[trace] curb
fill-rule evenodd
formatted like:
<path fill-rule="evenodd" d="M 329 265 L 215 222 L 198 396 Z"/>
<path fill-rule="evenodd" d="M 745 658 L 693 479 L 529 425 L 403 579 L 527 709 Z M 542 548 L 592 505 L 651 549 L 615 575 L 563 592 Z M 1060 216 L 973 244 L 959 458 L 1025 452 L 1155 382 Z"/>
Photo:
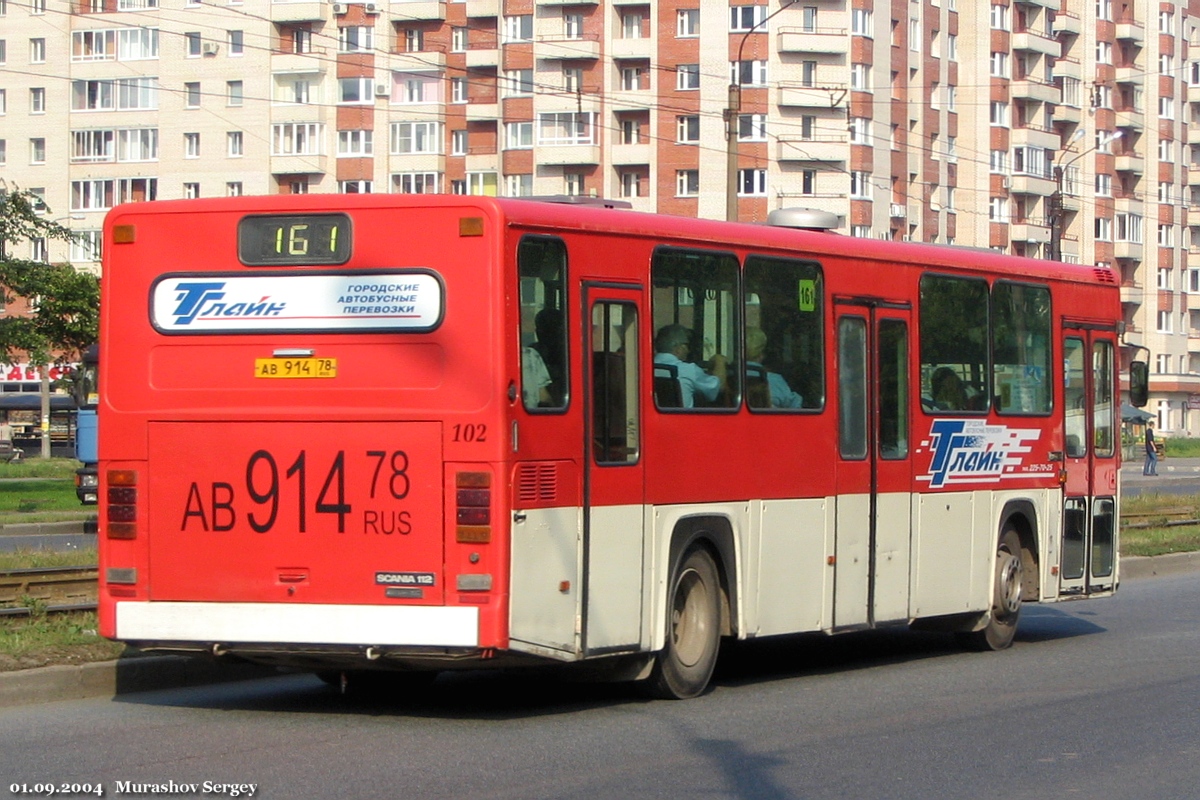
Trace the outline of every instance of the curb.
<path fill-rule="evenodd" d="M 181 688 L 270 677 L 280 674 L 277 668 L 246 664 L 220 663 L 205 657 L 163 656 L 137 656 L 113 661 L 87 663 L 79 665 L 60 665 L 0 673 L 0 708 L 46 703 L 54 701 L 118 696 L 140 692 Z"/>
<path fill-rule="evenodd" d="M 70 535 L 97 535 L 97 518 L 90 519 L 53 522 L 25 523 L 14 523 L 0 526 L 0 536 Z"/>
<path fill-rule="evenodd" d="M 46 703 L 55 701 L 101 697 L 113 698 L 132 693 L 181 688 L 272 677 L 281 674 L 278 668 L 251 664 L 219 662 L 208 656 L 135 656 L 114 661 L 96 662 L 79 665 L 62 665 L 0 673 L 0 708 Z M 1135 580 L 1200 571 L 1200 551 L 1149 557 L 1123 557 L 1120 561 L 1122 579 Z"/>

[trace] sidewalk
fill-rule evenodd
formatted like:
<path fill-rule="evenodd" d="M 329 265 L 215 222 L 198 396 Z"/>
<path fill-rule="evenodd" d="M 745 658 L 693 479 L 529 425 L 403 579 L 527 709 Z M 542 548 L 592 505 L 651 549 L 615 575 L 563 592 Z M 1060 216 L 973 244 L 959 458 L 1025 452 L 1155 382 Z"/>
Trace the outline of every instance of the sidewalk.
<path fill-rule="evenodd" d="M 1162 482 L 1177 484 L 1194 481 L 1196 485 L 1196 493 L 1200 494 L 1200 458 L 1160 458 L 1157 467 L 1158 476 L 1146 476 L 1142 475 L 1143 463 L 1142 459 L 1129 459 L 1123 462 L 1121 469 L 1121 481 L 1123 486 L 1143 488 Z"/>

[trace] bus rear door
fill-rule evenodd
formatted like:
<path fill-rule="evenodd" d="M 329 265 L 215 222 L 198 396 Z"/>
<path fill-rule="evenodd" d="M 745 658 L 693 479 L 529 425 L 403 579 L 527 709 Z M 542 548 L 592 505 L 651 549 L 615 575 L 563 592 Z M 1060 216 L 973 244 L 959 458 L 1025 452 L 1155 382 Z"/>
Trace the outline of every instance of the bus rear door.
<path fill-rule="evenodd" d="M 908 620 L 912 467 L 910 447 L 909 324 L 911 313 L 908 304 L 856 298 L 839 300 L 837 358 L 839 439 L 834 604 L 834 628 L 874 626 L 878 622 Z"/>
<path fill-rule="evenodd" d="M 1064 367 L 1064 459 L 1067 477 L 1065 489 L 1062 537 L 1060 555 L 1059 592 L 1065 595 L 1082 595 L 1113 590 L 1116 578 L 1117 458 L 1116 402 L 1113 377 L 1116 334 L 1114 330 L 1068 322 L 1064 323 L 1063 355 Z"/>

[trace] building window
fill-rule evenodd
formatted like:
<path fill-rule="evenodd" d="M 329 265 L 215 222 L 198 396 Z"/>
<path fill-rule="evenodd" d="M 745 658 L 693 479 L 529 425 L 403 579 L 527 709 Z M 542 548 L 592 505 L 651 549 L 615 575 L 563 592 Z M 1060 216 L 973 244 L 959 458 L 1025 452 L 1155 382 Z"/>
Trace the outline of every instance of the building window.
<path fill-rule="evenodd" d="M 691 144 L 698 143 L 700 138 L 700 119 L 698 115 L 677 116 L 677 143 L 684 143 Z"/>
<path fill-rule="evenodd" d="M 676 175 L 677 179 L 676 196 L 683 197 L 699 196 L 699 171 L 694 169 L 689 170 L 677 170 Z"/>
<path fill-rule="evenodd" d="M 74 263 L 87 262 L 96 262 L 101 260 L 102 231 L 98 230 L 74 230 L 75 237 L 71 243 L 69 260 Z"/>
<path fill-rule="evenodd" d="M 404 48 L 406 52 L 419 52 L 424 50 L 423 31 L 418 28 L 408 28 L 404 30 Z"/>
<path fill-rule="evenodd" d="M 519 15 L 517 16 L 505 16 L 502 43 L 528 42 L 533 40 L 533 15 Z"/>
<path fill-rule="evenodd" d="M 645 19 L 641 13 L 637 12 L 626 12 L 621 14 L 622 34 L 621 38 L 628 39 L 638 39 L 643 38 L 643 24 Z"/>
<path fill-rule="evenodd" d="M 244 191 L 242 182 L 226 182 L 226 196 L 235 197 L 243 196 Z"/>
<path fill-rule="evenodd" d="M 533 94 L 533 69 L 521 69 L 519 70 L 506 70 L 501 77 L 500 91 L 503 97 L 525 96 Z"/>
<path fill-rule="evenodd" d="M 766 123 L 767 115 L 763 114 L 749 114 L 747 115 L 739 115 L 738 122 L 738 141 L 767 141 Z"/>
<path fill-rule="evenodd" d="M 244 53 L 244 32 L 241 30 L 229 30 L 227 33 L 227 40 L 228 56 L 233 57 L 241 57 Z"/>
<path fill-rule="evenodd" d="M 851 19 L 852 25 L 851 30 L 852 34 L 869 37 L 873 36 L 873 12 L 869 9 L 853 9 Z"/>
<path fill-rule="evenodd" d="M 578 145 L 595 145 L 594 112 L 540 113 L 538 123 L 538 144 L 553 146 Z"/>
<path fill-rule="evenodd" d="M 643 181 L 646 177 L 638 171 L 628 170 L 620 172 L 620 196 L 624 198 L 634 198 L 642 196 Z"/>
<path fill-rule="evenodd" d="M 227 132 L 227 157 L 240 157 L 244 155 L 243 142 L 243 132 L 239 131 Z"/>
<path fill-rule="evenodd" d="M 738 196 L 765 196 L 767 192 L 767 169 L 738 169 Z"/>
<path fill-rule="evenodd" d="M 355 52 L 369 52 L 373 50 L 373 40 L 374 28 L 367 26 L 360 27 L 338 27 L 338 51 L 344 53 Z"/>
<path fill-rule="evenodd" d="M 442 152 L 442 123 L 434 121 L 421 121 L 417 122 L 400 122 L 390 123 L 390 153 L 394 155 L 421 154 L 438 154 Z"/>
<path fill-rule="evenodd" d="M 522 122 L 510 122 L 505 124 L 505 149 L 529 149 L 533 147 L 533 124 L 531 120 Z"/>
<path fill-rule="evenodd" d="M 338 144 L 337 157 L 364 157 L 373 155 L 373 130 L 339 130 L 338 135 Z"/>
<path fill-rule="evenodd" d="M 579 196 L 584 194 L 585 188 L 585 182 L 583 173 L 573 172 L 563 172 L 563 193 L 569 196 Z"/>
<path fill-rule="evenodd" d="M 185 82 L 184 86 L 185 90 L 185 108 L 199 108 L 201 99 L 201 86 L 199 82 Z"/>
<path fill-rule="evenodd" d="M 679 9 L 677 12 L 677 38 L 689 38 L 699 36 L 700 9 L 696 8 L 694 9 Z"/>
<path fill-rule="evenodd" d="M 451 102 L 457 104 L 463 104 L 468 102 L 468 85 L 465 78 L 457 77 L 451 78 Z"/>
<path fill-rule="evenodd" d="M 46 42 L 45 38 L 30 38 L 30 63 L 45 63 L 46 59 Z"/>
<path fill-rule="evenodd" d="M 468 28 L 464 27 L 452 27 L 452 35 L 451 52 L 466 52 L 468 48 Z"/>
<path fill-rule="evenodd" d="M 373 80 L 369 77 L 338 78 L 338 104 L 366 104 L 374 102 L 373 89 Z"/>
<path fill-rule="evenodd" d="M 462 130 L 453 130 L 451 133 L 451 155 L 462 156 L 467 154 L 469 149 L 468 138 L 468 131 L 464 129 Z"/>
<path fill-rule="evenodd" d="M 396 193 L 413 194 L 435 194 L 440 192 L 441 174 L 434 172 L 414 172 L 410 173 L 400 173 L 392 175 L 392 191 Z"/>
<path fill-rule="evenodd" d="M 872 199 L 870 185 L 870 173 L 863 171 L 852 171 L 850 174 L 850 197 L 858 199 Z"/>
<path fill-rule="evenodd" d="M 768 62 L 764 60 L 754 60 L 750 61 L 732 62 L 730 66 L 730 82 L 737 85 L 756 87 L 766 86 L 768 78 Z"/>
<path fill-rule="evenodd" d="M 851 68 L 850 79 L 851 89 L 859 91 L 871 91 L 871 65 L 863 63 L 852 63 Z"/>
<path fill-rule="evenodd" d="M 1009 127 L 1009 108 L 1008 103 L 1000 101 L 994 101 L 990 103 L 990 123 L 992 126 L 1005 127 Z"/>
<path fill-rule="evenodd" d="M 533 195 L 533 174 L 513 174 L 505 176 L 505 190 L 506 196 L 513 197 L 520 197 Z"/>
<path fill-rule="evenodd" d="M 1009 77 L 1009 70 L 1008 53 L 999 51 L 991 53 L 990 64 L 990 76 L 997 77 L 1005 78 Z"/>
<path fill-rule="evenodd" d="M 200 157 L 200 134 L 197 132 L 184 133 L 184 139 L 185 143 L 184 154 L 184 158 L 194 159 Z"/>
<path fill-rule="evenodd" d="M 34 165 L 44 164 L 46 160 L 46 142 L 45 138 L 30 138 L 30 163 Z"/>
<path fill-rule="evenodd" d="M 994 30 L 1009 30 L 1009 6 L 993 4 L 990 7 L 990 27 Z"/>
<path fill-rule="evenodd" d="M 677 90 L 692 90 L 699 89 L 699 64 L 681 64 L 676 67 L 677 75 Z"/>
<path fill-rule="evenodd" d="M 989 222 L 1005 223 L 1009 222 L 1008 198 L 1004 197 L 993 197 L 989 199 Z"/>
<path fill-rule="evenodd" d="M 200 196 L 200 184 L 197 182 L 185 182 L 183 185 L 183 199 L 198 199 Z"/>
<path fill-rule="evenodd" d="M 46 88 L 36 87 L 30 89 L 30 113 L 35 114 L 41 114 L 46 112 Z"/>
<path fill-rule="evenodd" d="M 1103 241 L 1107 242 L 1112 241 L 1112 220 L 1104 217 L 1096 217 L 1094 221 L 1094 238 L 1098 241 Z"/>
<path fill-rule="evenodd" d="M 278 156 L 287 155 L 319 155 L 323 153 L 322 140 L 322 126 L 318 123 L 284 123 L 272 125 L 272 155 Z"/>
<path fill-rule="evenodd" d="M 369 180 L 345 180 L 338 182 L 338 192 L 345 194 L 367 194 L 372 193 L 373 183 Z"/>
<path fill-rule="evenodd" d="M 730 32 L 766 31 L 763 25 L 768 15 L 768 7 L 764 5 L 747 5 L 743 6 L 734 6 L 730 8 Z"/>
<path fill-rule="evenodd" d="M 187 57 L 200 57 L 202 53 L 202 36 L 200 32 L 184 32 L 185 42 L 185 50 Z"/>

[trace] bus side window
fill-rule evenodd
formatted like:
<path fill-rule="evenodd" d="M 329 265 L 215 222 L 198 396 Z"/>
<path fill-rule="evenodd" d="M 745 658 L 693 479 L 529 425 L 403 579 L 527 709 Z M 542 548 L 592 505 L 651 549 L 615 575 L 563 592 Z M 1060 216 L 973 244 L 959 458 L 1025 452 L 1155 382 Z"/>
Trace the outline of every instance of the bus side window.
<path fill-rule="evenodd" d="M 991 376 L 988 367 L 989 295 L 987 281 L 926 273 L 920 280 L 919 328 L 921 368 L 921 401 L 923 410 L 931 414 L 954 413 L 976 414 L 986 412 L 991 404 Z"/>
<path fill-rule="evenodd" d="M 751 255 L 745 261 L 745 322 L 744 365 L 747 405 L 754 411 L 792 411 L 802 409 L 821 409 L 824 404 L 824 364 L 823 277 L 818 263 Z"/>
<path fill-rule="evenodd" d="M 569 402 L 566 308 L 567 251 L 563 241 L 550 237 L 529 236 L 522 239 L 518 248 L 518 262 L 520 298 L 521 391 L 524 407 L 530 411 L 562 410 Z"/>
<path fill-rule="evenodd" d="M 734 362 L 739 351 L 740 307 L 738 300 L 739 267 L 736 257 L 730 253 L 658 247 L 652 257 L 655 399 L 658 410 L 692 411 L 736 408 L 740 404 L 742 371 Z M 678 385 L 678 394 L 667 391 L 666 383 L 673 379 Z"/>

